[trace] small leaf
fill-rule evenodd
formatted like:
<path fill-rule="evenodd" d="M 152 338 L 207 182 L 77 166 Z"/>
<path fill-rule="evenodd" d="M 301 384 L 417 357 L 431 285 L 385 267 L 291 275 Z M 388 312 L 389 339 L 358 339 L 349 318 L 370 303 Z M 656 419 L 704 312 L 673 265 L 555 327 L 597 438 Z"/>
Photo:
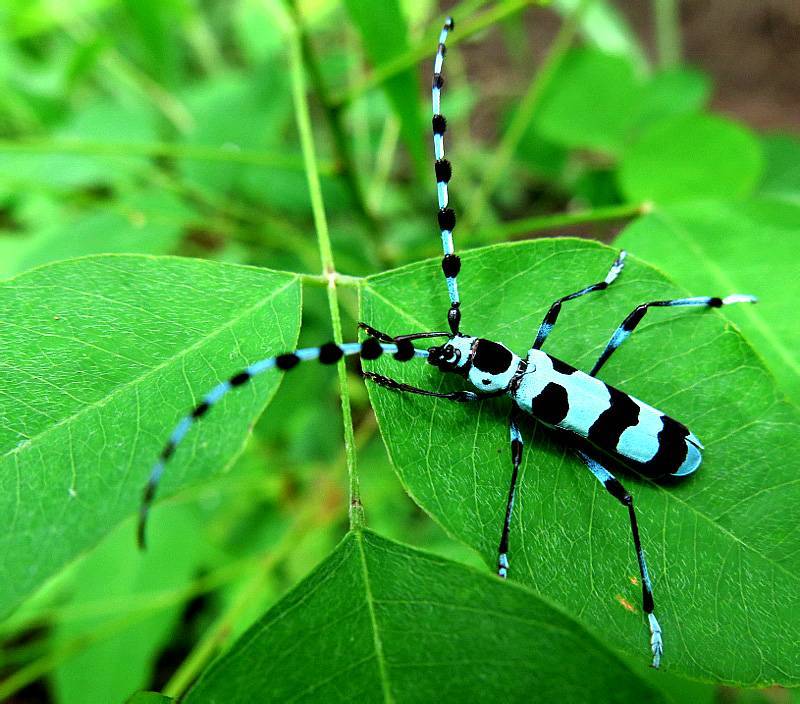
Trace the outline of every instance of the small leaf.
<path fill-rule="evenodd" d="M 617 244 L 628 248 L 665 271 L 689 291 L 697 295 L 721 295 L 732 292 L 751 293 L 759 297 L 757 306 L 725 306 L 721 311 L 737 324 L 767 362 L 789 396 L 800 404 L 800 316 L 797 303 L 800 298 L 800 281 L 797 275 L 797 246 L 800 229 L 800 204 L 760 200 L 744 202 L 707 202 L 660 208 L 652 214 L 633 223 L 620 236 Z"/>
<path fill-rule="evenodd" d="M 778 134 L 763 136 L 761 141 L 765 158 L 765 168 L 761 183 L 758 190 L 759 195 L 769 196 L 786 200 L 796 203 L 800 203 L 800 140 L 793 136 Z"/>
<path fill-rule="evenodd" d="M 651 123 L 667 118 L 699 112 L 707 104 L 711 91 L 711 82 L 706 74 L 688 67 L 679 67 L 659 72 L 654 75 L 647 84 L 639 111 L 637 126 L 648 127 Z"/>
<path fill-rule="evenodd" d="M 566 616 L 527 590 L 462 565 L 388 541 L 371 532 L 349 534 L 330 557 L 270 611 L 204 674 L 183 701 L 188 704 L 266 701 L 384 702 L 477 701 L 496 701 L 499 691 L 504 701 L 527 701 L 535 691 L 535 701 L 584 702 L 662 702 L 661 696 L 633 673 L 600 642 Z"/>
<path fill-rule="evenodd" d="M 665 651 L 661 666 L 676 673 L 756 686 L 778 682 L 797 685 L 800 664 L 800 579 L 796 555 L 800 554 L 800 484 L 796 481 L 800 439 L 798 411 L 787 404 L 755 352 L 714 310 L 654 310 L 603 369 L 601 378 L 686 423 L 705 444 L 704 463 L 697 474 L 673 486 L 652 483 L 620 470 L 619 477 L 634 496 L 655 590 L 656 612 L 664 629 Z M 643 662 L 649 662 L 648 633 L 641 609 L 639 579 L 626 512 L 598 483 L 568 448 L 526 418 L 522 429 L 526 444 L 511 536 L 511 576 L 554 601 L 604 641 Z M 495 564 L 511 470 L 506 398 L 466 405 L 394 392 L 373 386 L 368 387 L 393 464 L 411 496 L 451 534 L 480 551 L 490 570 Z M 520 355 L 527 350 L 551 301 L 605 277 L 616 251 L 584 240 L 551 239 L 485 248 L 464 253 L 460 282 L 464 333 L 481 335 L 504 343 Z M 583 369 L 589 369 L 622 319 L 639 303 L 684 294 L 659 273 L 632 257 L 617 282 L 607 290 L 566 304 L 545 350 Z M 425 262 L 369 278 L 362 292 L 362 319 L 393 334 L 443 328 L 448 303 L 438 262 Z M 416 361 L 400 366 L 389 357 L 372 364 L 376 371 L 429 390 L 464 388 L 463 379 L 441 376 L 432 366 Z"/>
<path fill-rule="evenodd" d="M 535 124 L 545 138 L 572 148 L 580 147 L 596 149 L 614 154 L 621 152 L 638 114 L 643 94 L 643 81 L 636 77 L 632 64 L 625 58 L 586 48 L 571 50 L 565 57 L 555 77 L 544 94 Z"/>
<path fill-rule="evenodd" d="M 646 131 L 625 154 L 619 167 L 619 180 L 621 189 L 630 201 L 653 201 L 659 203 L 717 197 L 742 197 L 752 192 L 760 177 L 762 166 L 761 148 L 757 138 L 745 128 L 724 118 L 707 115 L 689 115 L 659 122 Z"/>
<path fill-rule="evenodd" d="M 0 283 L 0 308 L 3 312 L 3 333 L 0 337 L 0 387 L 4 398 L 0 411 L 0 507 L 7 518 L 0 545 L 4 557 L 0 593 L 0 610 L 5 614 L 64 565 L 95 544 L 124 518 L 137 510 L 146 479 L 170 432 L 203 392 L 255 360 L 294 347 L 299 325 L 300 291 L 296 275 L 195 260 L 134 256 L 101 256 L 55 263 Z M 261 412 L 280 382 L 280 375 L 267 373 L 221 402 L 185 440 L 170 463 L 158 496 L 164 498 L 180 487 L 220 471 L 241 448 L 253 419 Z"/>

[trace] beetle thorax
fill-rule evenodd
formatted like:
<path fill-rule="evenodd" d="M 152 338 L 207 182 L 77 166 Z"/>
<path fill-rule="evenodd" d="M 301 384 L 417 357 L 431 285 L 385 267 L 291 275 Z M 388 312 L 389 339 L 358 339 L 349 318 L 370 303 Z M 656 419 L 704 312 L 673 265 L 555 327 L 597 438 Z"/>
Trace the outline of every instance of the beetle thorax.
<path fill-rule="evenodd" d="M 507 388 L 520 363 L 520 358 L 503 345 L 487 339 L 461 335 L 455 335 L 446 344 L 429 350 L 429 362 L 438 367 L 441 371 L 457 373 L 463 376 L 480 391 L 487 392 L 500 391 Z"/>

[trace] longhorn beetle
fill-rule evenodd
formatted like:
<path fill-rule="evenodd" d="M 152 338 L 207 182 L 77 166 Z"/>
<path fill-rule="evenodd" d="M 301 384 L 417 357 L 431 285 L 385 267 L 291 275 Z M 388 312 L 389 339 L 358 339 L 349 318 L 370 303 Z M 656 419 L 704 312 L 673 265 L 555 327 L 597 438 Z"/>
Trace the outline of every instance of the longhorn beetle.
<path fill-rule="evenodd" d="M 495 396 L 508 395 L 513 403 L 509 422 L 512 472 L 498 551 L 497 574 L 505 579 L 509 570 L 509 533 L 524 442 L 517 423 L 521 411 L 557 432 L 575 447 L 576 454 L 605 489 L 626 508 L 641 578 L 643 611 L 648 617 L 653 668 L 659 666 L 663 650 L 662 632 L 655 615 L 651 583 L 641 543 L 632 496 L 596 457 L 604 456 L 649 478 L 682 477 L 693 473 L 701 463 L 703 444 L 683 424 L 595 377 L 613 353 L 627 339 L 651 308 L 686 306 L 718 307 L 730 304 L 756 301 L 754 296 L 735 294 L 724 297 L 692 297 L 647 302 L 638 306 L 621 322 L 588 375 L 541 350 L 557 321 L 563 303 L 610 286 L 624 268 L 625 252 L 621 251 L 603 280 L 555 300 L 545 315 L 531 348 L 521 358 L 500 343 L 466 334 L 460 330 L 461 311 L 457 282 L 461 259 L 454 253 L 453 234 L 457 218 L 448 204 L 451 163 L 445 158 L 444 139 L 447 123 L 440 109 L 445 42 L 455 23 L 448 17 L 441 32 L 434 62 L 432 90 L 432 123 L 438 203 L 438 220 L 444 253 L 442 265 L 451 304 L 447 316 L 450 332 L 430 331 L 391 336 L 361 322 L 358 326 L 369 335 L 363 342 L 338 345 L 330 342 L 319 347 L 302 349 L 257 361 L 214 387 L 173 431 L 153 469 L 143 493 L 138 526 L 139 545 L 144 546 L 146 519 L 166 464 L 189 429 L 231 390 L 243 385 L 262 372 L 273 369 L 289 371 L 302 361 L 314 360 L 331 365 L 346 356 L 360 355 L 362 360 L 374 360 L 388 352 L 399 362 L 422 358 L 442 372 L 460 375 L 476 389 L 441 393 L 418 388 L 372 372 L 362 373 L 371 383 L 396 391 L 468 403 Z M 412 345 L 415 340 L 443 338 L 442 344 L 421 350 Z"/>

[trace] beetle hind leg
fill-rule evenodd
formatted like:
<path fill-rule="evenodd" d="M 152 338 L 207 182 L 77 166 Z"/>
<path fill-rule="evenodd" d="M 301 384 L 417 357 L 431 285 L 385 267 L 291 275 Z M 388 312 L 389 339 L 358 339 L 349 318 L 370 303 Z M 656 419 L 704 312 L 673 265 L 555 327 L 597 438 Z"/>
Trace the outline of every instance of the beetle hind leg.
<path fill-rule="evenodd" d="M 598 462 L 583 452 L 578 450 L 578 455 L 590 471 L 609 493 L 628 509 L 631 530 L 642 582 L 642 609 L 647 616 L 650 633 L 650 643 L 652 655 L 652 667 L 658 668 L 663 654 L 663 643 L 662 630 L 654 612 L 654 602 L 651 582 L 640 539 L 636 514 L 632 497 L 618 480 Z"/>

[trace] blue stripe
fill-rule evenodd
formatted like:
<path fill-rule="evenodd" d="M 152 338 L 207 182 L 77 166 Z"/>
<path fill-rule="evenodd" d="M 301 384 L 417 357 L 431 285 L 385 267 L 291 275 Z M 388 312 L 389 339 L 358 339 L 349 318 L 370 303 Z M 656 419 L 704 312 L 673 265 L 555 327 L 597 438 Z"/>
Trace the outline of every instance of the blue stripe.
<path fill-rule="evenodd" d="M 438 204 L 440 208 L 444 208 L 448 205 L 449 201 L 448 188 L 446 183 L 442 182 L 437 182 L 437 194 Z"/>
<path fill-rule="evenodd" d="M 275 357 L 271 357 L 256 362 L 247 367 L 247 370 L 250 374 L 252 376 L 256 375 L 262 372 L 275 366 Z"/>
<path fill-rule="evenodd" d="M 631 398 L 640 407 L 639 418 L 637 424 L 624 430 L 617 445 L 617 451 L 622 455 L 640 462 L 647 462 L 655 456 L 659 449 L 658 434 L 663 428 L 662 414 L 658 411 L 632 397 Z"/>
<path fill-rule="evenodd" d="M 452 254 L 454 251 L 454 247 L 453 243 L 452 232 L 448 230 L 441 231 L 441 236 L 443 249 L 445 254 Z"/>
<path fill-rule="evenodd" d="M 185 436 L 194 421 L 188 416 L 182 419 L 178 425 L 173 431 L 170 437 L 170 441 L 173 445 L 177 445 Z"/>
<path fill-rule="evenodd" d="M 455 278 L 451 277 L 446 277 L 446 280 L 449 296 L 451 303 L 459 302 L 458 286 Z"/>
<path fill-rule="evenodd" d="M 204 397 L 204 401 L 210 405 L 217 403 L 231 388 L 229 381 L 223 381 L 215 387 Z"/>
<path fill-rule="evenodd" d="M 434 139 L 434 148 L 435 158 L 438 160 L 444 158 L 444 150 L 443 135 L 438 134 L 434 134 L 433 141 Z"/>

